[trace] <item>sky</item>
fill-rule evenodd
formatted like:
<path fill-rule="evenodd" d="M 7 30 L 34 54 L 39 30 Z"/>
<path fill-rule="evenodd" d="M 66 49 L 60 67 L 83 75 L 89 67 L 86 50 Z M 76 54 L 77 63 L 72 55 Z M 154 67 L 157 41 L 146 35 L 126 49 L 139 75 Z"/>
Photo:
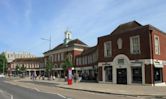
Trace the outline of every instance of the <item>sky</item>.
<path fill-rule="evenodd" d="M 52 48 L 63 42 L 64 38 L 64 33 L 67 29 L 72 32 L 72 40 L 77 38 L 84 42 L 89 46 L 93 46 L 97 44 L 97 39 L 98 37 L 110 34 L 120 24 L 135 20 L 143 25 L 150 24 L 156 27 L 165 32 L 166 32 L 166 0 L 0 0 L 0 52 L 5 51 L 9 51 L 22 52 L 24 51 L 29 52 L 37 56 L 42 56 L 44 52 L 49 49 L 49 41 L 40 39 L 43 38 L 48 39 L 51 34 L 52 42 Z"/>

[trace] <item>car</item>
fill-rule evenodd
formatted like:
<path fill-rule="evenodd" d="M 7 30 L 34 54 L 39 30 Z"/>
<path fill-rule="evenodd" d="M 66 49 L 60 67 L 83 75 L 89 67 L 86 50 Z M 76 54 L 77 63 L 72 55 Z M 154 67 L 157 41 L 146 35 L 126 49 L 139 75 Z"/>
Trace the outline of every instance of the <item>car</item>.
<path fill-rule="evenodd" d="M 0 74 L 0 78 L 4 78 L 6 76 L 4 74 Z"/>

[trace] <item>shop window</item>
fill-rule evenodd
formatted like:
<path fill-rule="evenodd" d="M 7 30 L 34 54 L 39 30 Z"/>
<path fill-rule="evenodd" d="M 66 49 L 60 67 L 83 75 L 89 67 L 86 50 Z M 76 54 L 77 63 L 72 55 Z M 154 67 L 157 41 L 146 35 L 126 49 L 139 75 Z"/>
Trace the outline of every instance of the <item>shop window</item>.
<path fill-rule="evenodd" d="M 132 82 L 135 83 L 142 83 L 142 68 L 140 67 L 133 67 L 132 70 Z"/>
<path fill-rule="evenodd" d="M 107 66 L 103 69 L 105 69 L 105 81 L 108 82 L 112 82 L 112 66 Z"/>
<path fill-rule="evenodd" d="M 162 68 L 155 68 L 154 71 L 154 77 L 155 81 L 160 81 L 158 82 L 162 81 Z"/>

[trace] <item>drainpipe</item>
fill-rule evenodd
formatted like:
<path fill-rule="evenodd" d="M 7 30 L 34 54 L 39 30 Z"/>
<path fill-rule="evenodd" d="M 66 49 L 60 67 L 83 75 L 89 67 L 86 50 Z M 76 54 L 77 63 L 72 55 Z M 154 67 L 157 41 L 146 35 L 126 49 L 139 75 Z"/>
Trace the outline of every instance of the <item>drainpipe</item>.
<path fill-rule="evenodd" d="M 153 42 L 152 38 L 153 40 L 152 34 L 152 30 L 149 30 L 149 36 L 150 50 L 150 59 L 154 59 L 153 54 Z M 152 85 L 154 85 L 154 66 L 151 64 L 152 65 L 151 70 L 151 76 L 152 74 L 151 79 Z"/>

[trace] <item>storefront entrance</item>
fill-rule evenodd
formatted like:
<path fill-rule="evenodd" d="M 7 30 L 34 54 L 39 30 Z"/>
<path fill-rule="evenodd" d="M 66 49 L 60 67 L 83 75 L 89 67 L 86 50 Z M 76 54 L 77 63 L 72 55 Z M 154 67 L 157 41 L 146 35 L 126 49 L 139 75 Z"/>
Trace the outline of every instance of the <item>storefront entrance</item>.
<path fill-rule="evenodd" d="M 162 68 L 154 68 L 154 78 L 155 82 L 162 82 L 163 77 L 162 76 Z"/>
<path fill-rule="evenodd" d="M 124 69 L 117 69 L 117 84 L 127 84 L 127 69 L 126 68 Z"/>

